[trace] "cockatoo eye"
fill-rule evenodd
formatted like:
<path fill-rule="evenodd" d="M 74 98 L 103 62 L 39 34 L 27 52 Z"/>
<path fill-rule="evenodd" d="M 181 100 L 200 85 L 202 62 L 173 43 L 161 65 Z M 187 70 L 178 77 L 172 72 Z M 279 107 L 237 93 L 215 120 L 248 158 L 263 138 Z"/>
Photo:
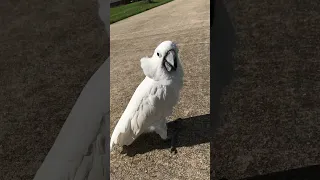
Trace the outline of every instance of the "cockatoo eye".
<path fill-rule="evenodd" d="M 161 54 L 159 53 L 157 53 L 157 55 L 160 59 L 161 58 Z"/>

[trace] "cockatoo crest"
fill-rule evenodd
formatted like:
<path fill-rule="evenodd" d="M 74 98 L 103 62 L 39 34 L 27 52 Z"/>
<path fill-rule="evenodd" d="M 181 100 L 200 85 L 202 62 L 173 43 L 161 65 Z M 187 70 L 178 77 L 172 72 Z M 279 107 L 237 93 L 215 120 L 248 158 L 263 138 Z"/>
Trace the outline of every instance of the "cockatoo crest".
<path fill-rule="evenodd" d="M 180 77 L 184 75 L 183 74 L 179 56 L 179 51 L 176 45 L 176 44 L 171 41 L 164 41 L 156 48 L 151 58 L 147 57 L 145 57 L 140 60 L 143 71 L 146 76 L 156 81 L 165 80 L 169 80 L 176 77 L 176 76 Z"/>

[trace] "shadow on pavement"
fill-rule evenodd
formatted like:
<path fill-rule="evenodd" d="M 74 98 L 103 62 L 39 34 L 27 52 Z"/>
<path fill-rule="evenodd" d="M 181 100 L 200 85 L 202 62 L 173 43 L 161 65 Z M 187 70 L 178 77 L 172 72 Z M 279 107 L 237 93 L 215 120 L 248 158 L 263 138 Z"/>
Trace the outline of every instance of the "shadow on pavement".
<path fill-rule="evenodd" d="M 176 141 L 175 147 L 183 147 L 192 146 L 200 144 L 209 142 L 210 138 L 210 113 L 205 115 L 197 116 L 183 119 L 179 119 L 168 123 L 168 136 L 173 135 L 173 129 L 178 128 L 179 130 Z M 147 133 L 141 135 L 132 145 L 128 146 L 126 150 L 128 156 L 133 156 L 137 154 L 143 154 L 151 151 L 157 149 L 170 149 L 170 142 L 166 142 L 160 138 L 159 134 L 153 133 Z M 179 148 L 178 151 L 179 154 Z"/>

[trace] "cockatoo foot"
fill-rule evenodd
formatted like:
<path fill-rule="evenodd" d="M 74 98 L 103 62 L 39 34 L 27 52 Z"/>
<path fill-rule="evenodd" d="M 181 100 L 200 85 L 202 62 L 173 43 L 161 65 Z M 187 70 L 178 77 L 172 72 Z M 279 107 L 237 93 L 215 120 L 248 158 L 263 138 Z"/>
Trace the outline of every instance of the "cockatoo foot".
<path fill-rule="evenodd" d="M 181 118 L 177 119 L 178 120 L 172 122 L 173 134 L 171 138 L 171 144 L 170 153 L 177 154 L 176 143 L 179 130 L 179 124 L 182 119 Z"/>
<path fill-rule="evenodd" d="M 172 154 L 177 154 L 177 149 L 175 147 L 171 147 L 170 152 Z"/>
<path fill-rule="evenodd" d="M 128 152 L 128 146 L 124 145 L 123 144 L 121 154 L 127 154 Z"/>

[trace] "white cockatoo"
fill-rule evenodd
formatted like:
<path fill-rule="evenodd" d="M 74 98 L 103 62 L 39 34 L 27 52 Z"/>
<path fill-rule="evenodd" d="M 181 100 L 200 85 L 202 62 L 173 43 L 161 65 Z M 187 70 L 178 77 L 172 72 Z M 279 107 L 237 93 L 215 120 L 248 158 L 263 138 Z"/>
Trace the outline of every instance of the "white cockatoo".
<path fill-rule="evenodd" d="M 140 84 L 135 91 L 124 112 L 118 122 L 111 137 L 110 144 L 110 152 L 114 144 L 117 144 L 121 146 L 127 146 L 133 143 L 134 140 L 143 133 L 148 132 L 156 132 L 164 140 L 168 140 L 167 133 L 167 119 L 165 118 L 172 114 L 173 107 L 178 103 L 180 91 L 183 85 L 183 69 L 180 62 L 179 55 L 179 51 L 175 43 L 168 41 L 164 41 L 156 48 L 151 58 L 145 57 L 140 60 L 142 69 L 146 77 Z"/>

